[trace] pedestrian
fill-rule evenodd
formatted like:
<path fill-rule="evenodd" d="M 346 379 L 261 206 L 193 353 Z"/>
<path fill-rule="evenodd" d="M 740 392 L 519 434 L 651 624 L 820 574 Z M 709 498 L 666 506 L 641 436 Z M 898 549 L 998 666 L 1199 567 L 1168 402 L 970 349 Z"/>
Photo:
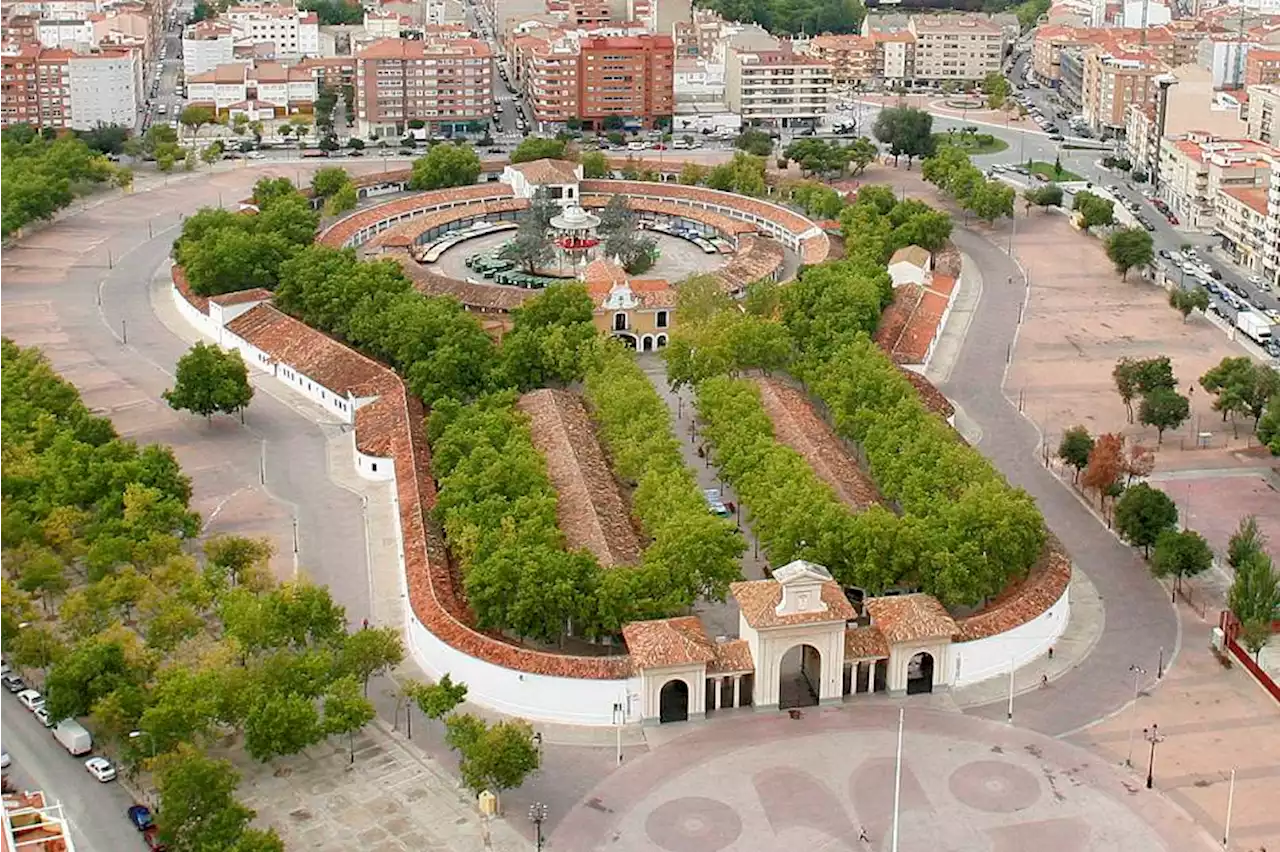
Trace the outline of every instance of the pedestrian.
<path fill-rule="evenodd" d="M 1048 660 L 1052 661 L 1054 657 L 1054 649 L 1051 645 L 1048 649 Z"/>
<path fill-rule="evenodd" d="M 1044 688 L 1048 686 L 1048 679 L 1047 674 L 1041 674 L 1041 688 Z"/>
<path fill-rule="evenodd" d="M 369 627 L 369 621 L 367 617 L 362 620 L 362 629 L 367 630 Z"/>
<path fill-rule="evenodd" d="M 860 826 L 858 841 L 868 843 L 870 842 L 869 837 L 867 830 L 864 826 Z"/>

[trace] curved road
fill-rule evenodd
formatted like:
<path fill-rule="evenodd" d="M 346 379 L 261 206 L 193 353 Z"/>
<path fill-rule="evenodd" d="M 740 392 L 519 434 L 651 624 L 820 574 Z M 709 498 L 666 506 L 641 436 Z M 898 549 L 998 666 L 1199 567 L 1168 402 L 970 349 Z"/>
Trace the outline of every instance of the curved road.
<path fill-rule="evenodd" d="M 1076 565 L 1085 571 L 1105 604 L 1105 629 L 1086 659 L 1047 687 L 1018 697 L 1017 724 L 1051 735 L 1066 734 L 1121 709 L 1133 696 L 1133 679 L 1128 666 L 1136 664 L 1147 670 L 1146 681 L 1154 681 L 1162 650 L 1165 665 L 1169 665 L 1179 639 L 1179 622 L 1166 593 L 1132 549 L 1120 543 L 1037 459 L 1039 434 L 1002 393 L 1007 356 L 1015 342 L 1026 284 L 1018 265 L 987 239 L 967 229 L 957 229 L 952 239 L 981 269 L 983 284 L 981 297 L 948 382 L 941 387 L 983 431 L 979 448 L 1014 485 L 1024 488 L 1037 502 L 1050 528 L 1059 536 Z M 988 718 L 1004 718 L 1007 706 L 1001 701 L 965 711 Z"/>

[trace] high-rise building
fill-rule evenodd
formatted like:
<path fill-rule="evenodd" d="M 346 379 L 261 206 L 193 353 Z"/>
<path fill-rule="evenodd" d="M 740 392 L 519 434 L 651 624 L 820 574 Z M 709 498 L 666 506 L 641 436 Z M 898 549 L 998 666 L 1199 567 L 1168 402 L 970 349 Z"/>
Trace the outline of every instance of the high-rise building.
<path fill-rule="evenodd" d="M 915 38 L 915 79 L 927 81 L 981 81 L 990 73 L 1000 71 L 1004 52 L 1004 33 L 1001 26 L 983 17 L 966 15 L 916 15 L 911 18 L 910 29 Z"/>
<path fill-rule="evenodd" d="M 1257 48 L 1246 53 L 1245 80 L 1245 86 L 1260 85 L 1271 85 L 1280 84 L 1280 49 Z"/>
<path fill-rule="evenodd" d="M 1264 85 L 1253 85 L 1248 88 L 1247 138 L 1266 144 L 1280 147 L 1280 86 Z"/>
<path fill-rule="evenodd" d="M 649 126 L 662 119 L 670 119 L 674 111 L 674 41 L 668 34 L 624 37 L 596 37 L 583 39 L 579 44 L 577 81 L 578 85 L 578 118 L 587 129 L 601 129 L 609 118 L 633 121 Z"/>
<path fill-rule="evenodd" d="M 1082 90 L 1082 107 L 1085 120 L 1093 130 L 1105 136 L 1115 135 L 1125 130 L 1127 109 L 1131 104 L 1144 105 L 1152 101 L 1155 91 L 1154 78 L 1165 71 L 1165 66 L 1151 54 L 1135 51 L 1104 52 L 1094 49 L 1087 52 L 1085 56 Z"/>
<path fill-rule="evenodd" d="M 794 51 L 789 41 L 783 41 L 777 48 L 760 50 L 744 47 L 729 47 L 726 64 L 726 101 L 731 111 L 739 113 L 744 124 L 755 123 L 772 127 L 813 127 L 828 113 L 834 85 L 831 65 L 828 61 Z"/>
<path fill-rule="evenodd" d="M 355 104 L 358 131 L 361 135 L 402 136 L 412 121 L 422 120 L 432 132 L 450 132 L 489 122 L 493 114 L 492 73 L 493 57 L 488 43 L 474 39 L 424 40 L 384 39 L 369 44 L 356 55 Z"/>
<path fill-rule="evenodd" d="M 4 80 L 0 88 L 0 126 L 26 123 L 43 128 L 89 130 L 101 124 L 115 124 L 132 128 L 137 121 L 142 100 L 142 65 L 140 51 L 125 48 L 79 53 L 64 49 L 43 48 L 38 45 L 28 45 L 1 53 Z"/>

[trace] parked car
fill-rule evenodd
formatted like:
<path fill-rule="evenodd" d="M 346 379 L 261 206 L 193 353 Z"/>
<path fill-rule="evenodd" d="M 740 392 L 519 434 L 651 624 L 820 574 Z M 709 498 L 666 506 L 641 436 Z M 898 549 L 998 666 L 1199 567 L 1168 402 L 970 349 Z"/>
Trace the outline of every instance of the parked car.
<path fill-rule="evenodd" d="M 1172 213 L 1168 213 L 1166 217 L 1168 221 L 1171 225 L 1178 225 L 1180 222 L 1177 216 Z"/>
<path fill-rule="evenodd" d="M 157 829 L 153 827 L 144 832 L 144 840 L 148 848 L 152 852 L 167 852 L 168 847 L 159 838 Z"/>
<path fill-rule="evenodd" d="M 127 809 L 127 817 L 131 823 L 140 831 L 146 831 L 154 826 L 154 820 L 151 812 L 147 806 L 136 804 Z"/>
<path fill-rule="evenodd" d="M 17 694 L 18 701 L 28 710 L 33 711 L 38 707 L 44 706 L 45 699 L 37 690 L 31 689 L 27 689 Z"/>
<path fill-rule="evenodd" d="M 711 513 L 719 517 L 730 517 L 732 514 L 721 498 L 721 492 L 717 489 L 708 489 L 704 491 L 704 496 L 708 504 Z"/>
<path fill-rule="evenodd" d="M 1053 141 L 1061 142 L 1065 140 L 1065 138 L 1061 133 L 1053 132 L 1049 137 L 1050 140 Z"/>
<path fill-rule="evenodd" d="M 54 726 L 45 707 L 43 705 L 34 709 L 33 713 L 38 720 L 43 724 L 46 729 Z"/>
<path fill-rule="evenodd" d="M 17 693 L 27 688 L 26 684 L 22 677 L 14 672 L 11 672 L 0 677 L 0 683 L 2 683 L 5 689 L 12 693 Z"/>
<path fill-rule="evenodd" d="M 106 783 L 115 780 L 117 773 L 116 769 L 110 761 L 102 757 L 92 757 L 85 761 L 85 767 L 89 773 L 95 777 L 100 783 Z"/>

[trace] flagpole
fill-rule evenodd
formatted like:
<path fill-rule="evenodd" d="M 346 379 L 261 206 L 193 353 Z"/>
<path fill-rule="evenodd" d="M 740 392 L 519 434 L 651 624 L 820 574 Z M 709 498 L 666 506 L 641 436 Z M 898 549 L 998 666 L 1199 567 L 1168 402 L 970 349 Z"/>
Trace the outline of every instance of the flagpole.
<path fill-rule="evenodd" d="M 895 771 L 894 802 L 893 808 L 891 852 L 898 852 L 900 794 L 901 786 L 904 713 L 904 709 L 900 708 Z"/>

